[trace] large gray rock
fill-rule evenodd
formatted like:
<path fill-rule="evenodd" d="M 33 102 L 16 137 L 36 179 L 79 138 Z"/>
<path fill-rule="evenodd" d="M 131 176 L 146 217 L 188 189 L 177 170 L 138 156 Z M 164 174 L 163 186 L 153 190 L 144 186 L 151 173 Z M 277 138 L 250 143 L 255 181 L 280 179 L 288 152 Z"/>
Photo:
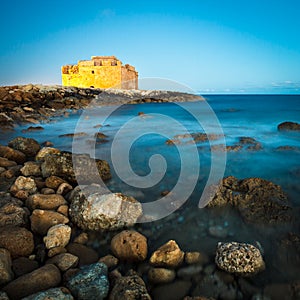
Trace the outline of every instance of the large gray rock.
<path fill-rule="evenodd" d="M 281 222 L 288 222 L 292 220 L 292 210 L 288 200 L 287 196 L 280 186 L 266 180 L 259 178 L 250 178 L 239 180 L 232 176 L 230 176 L 222 180 L 213 198 L 208 205 L 210 207 L 219 206 L 223 206 L 228 204 L 238 208 L 244 220 L 249 223 L 256 223 L 271 224 Z"/>
<path fill-rule="evenodd" d="M 254 246 L 250 244 L 234 242 L 228 243 L 219 243 L 217 248 L 215 260 L 216 263 L 219 268 L 227 272 L 236 274 L 242 276 L 252 276 L 265 269 L 265 264 L 259 249 Z"/>
<path fill-rule="evenodd" d="M 73 198 L 70 206 L 69 213 L 72 220 L 76 225 L 85 230 L 87 229 L 92 230 L 113 230 L 125 227 L 126 226 L 131 226 L 136 223 L 138 219 L 142 214 L 142 207 L 140 203 L 132 197 L 126 196 L 120 193 L 107 194 L 97 193 L 87 196 L 81 192 L 77 192 Z"/>
<path fill-rule="evenodd" d="M 74 154 L 67 152 L 62 152 L 55 154 L 51 154 L 44 157 L 44 161 L 41 166 L 43 177 L 48 177 L 52 175 L 58 176 L 70 182 L 71 183 L 76 184 L 78 180 L 80 184 L 84 184 L 99 183 L 99 175 L 103 180 L 107 180 L 111 178 L 110 169 L 109 165 L 106 161 L 97 159 L 96 160 L 92 159 L 89 155 L 85 154 Z M 76 168 L 76 173 L 73 167 L 73 162 L 75 162 Z M 95 172 L 91 171 L 94 170 Z"/>
<path fill-rule="evenodd" d="M 95 299 L 99 299 L 99 300 L 103 299 L 107 296 L 109 288 L 109 282 L 107 276 L 107 266 L 104 264 L 99 262 L 85 267 L 82 267 L 80 271 L 69 279 L 66 285 L 72 293 L 78 300 Z"/>

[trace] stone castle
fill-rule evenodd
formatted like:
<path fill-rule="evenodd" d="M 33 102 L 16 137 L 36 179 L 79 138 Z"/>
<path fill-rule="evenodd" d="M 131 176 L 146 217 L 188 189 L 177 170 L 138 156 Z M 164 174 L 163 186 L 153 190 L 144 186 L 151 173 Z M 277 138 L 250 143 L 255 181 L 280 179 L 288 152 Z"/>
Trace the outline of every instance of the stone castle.
<path fill-rule="evenodd" d="M 128 89 L 138 89 L 138 73 L 133 66 L 129 65 L 130 64 L 123 65 L 121 61 L 114 56 L 92 56 L 90 60 L 85 60 L 79 61 L 77 65 L 68 65 L 62 66 L 62 86 L 71 86 L 87 88 L 93 87 L 94 88 L 105 88 Z"/>

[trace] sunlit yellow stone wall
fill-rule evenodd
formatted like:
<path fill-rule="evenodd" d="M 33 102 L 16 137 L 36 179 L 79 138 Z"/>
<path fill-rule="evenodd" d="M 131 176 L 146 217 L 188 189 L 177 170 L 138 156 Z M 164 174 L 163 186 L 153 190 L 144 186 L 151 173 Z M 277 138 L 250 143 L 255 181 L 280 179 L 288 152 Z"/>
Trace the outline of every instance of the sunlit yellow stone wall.
<path fill-rule="evenodd" d="M 93 56 L 91 60 L 79 61 L 77 65 L 66 65 L 62 67 L 62 86 L 73 86 L 85 88 L 95 87 L 96 88 L 111 88 L 134 89 L 138 89 L 138 73 L 133 66 L 127 64 L 123 66 L 121 61 L 113 56 Z"/>

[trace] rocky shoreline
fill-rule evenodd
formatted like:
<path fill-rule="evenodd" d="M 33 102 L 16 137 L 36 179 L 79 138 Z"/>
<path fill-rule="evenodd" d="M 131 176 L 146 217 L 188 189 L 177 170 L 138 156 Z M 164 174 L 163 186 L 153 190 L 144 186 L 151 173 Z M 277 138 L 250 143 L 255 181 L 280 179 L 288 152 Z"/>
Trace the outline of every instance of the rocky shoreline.
<path fill-rule="evenodd" d="M 159 102 L 176 102 L 199 101 L 204 99 L 196 95 L 178 92 L 162 91 L 123 90 L 86 88 L 67 87 L 56 85 L 51 86 L 27 84 L 29 85 L 5 86 L 0 87 L 0 128 L 12 128 L 16 124 L 22 125 L 27 124 L 36 124 L 42 122 L 48 122 L 51 117 L 60 116 L 70 110 L 75 111 L 86 107 L 92 103 L 95 105 L 112 105 Z"/>
<path fill-rule="evenodd" d="M 264 274 L 269 267 L 270 258 L 265 256 L 264 250 L 259 243 L 231 240 L 226 228 L 212 223 L 208 227 L 208 233 L 215 238 L 215 253 L 208 253 L 198 248 L 183 246 L 174 239 L 166 240 L 158 246 L 153 246 L 154 237 L 175 224 L 182 222 L 181 213 L 175 213 L 164 220 L 164 225 L 143 226 L 136 224 L 143 213 L 140 203 L 135 198 L 119 193 L 109 193 L 96 183 L 96 178 L 86 176 L 94 161 L 87 155 L 66 152 L 51 147 L 51 143 L 42 146 L 32 138 L 17 137 L 0 147 L 0 299 L 44 299 L 109 299 L 113 300 L 130 299 L 196 300 L 215 299 L 300 299 L 300 281 L 259 284 L 254 279 Z M 131 91 L 83 89 L 55 86 L 26 85 L 0 88 L 0 129 L 7 130 L 17 125 L 46 123 L 53 117 L 84 108 L 94 101 L 96 105 L 111 105 L 130 103 L 198 101 L 202 99 L 185 93 L 151 91 Z M 214 197 L 205 210 L 209 212 L 230 208 L 247 224 L 268 230 L 274 226 L 283 227 L 297 220 L 297 215 L 290 203 L 287 195 L 281 187 L 269 181 L 258 178 L 240 179 L 230 176 L 222 180 Z M 290 231 L 280 242 L 280 249 L 285 249 L 287 254 L 295 250 L 294 263 L 300 266 L 300 236 Z M 241 137 L 238 144 L 227 147 L 226 151 L 262 150 L 261 143 L 249 137 Z M 103 180 L 109 180 L 111 176 L 109 164 L 103 160 L 96 160 L 97 169 Z M 277 127 L 279 131 L 299 131 L 299 123 L 285 122 Z M 218 136 L 196 133 L 190 137 L 196 141 L 218 140 Z M 186 136 L 177 135 L 171 140 L 166 141 L 167 145 L 191 142 Z M 74 171 L 72 159 L 77 159 L 83 163 L 79 173 Z M 77 175 L 89 179 L 81 189 L 77 184 Z M 26 131 L 43 129 L 39 126 L 31 126 Z M 214 151 L 225 151 L 221 145 L 216 145 Z"/>
<path fill-rule="evenodd" d="M 176 241 L 171 240 L 150 252 L 151 233 L 134 224 L 143 213 L 137 200 L 119 193 L 108 194 L 95 184 L 92 177 L 86 186 L 84 195 L 77 185 L 73 168 L 71 154 L 55 148 L 42 147 L 33 139 L 19 137 L 0 147 L 0 175 L 1 181 L 0 208 L 0 271 L 1 299 L 186 299 L 279 299 L 274 292 L 279 285 L 262 287 L 256 286 L 248 280 L 268 267 L 264 260 L 262 249 L 256 245 L 234 242 L 217 242 L 215 255 L 211 257 L 205 253 L 181 248 Z M 291 221 L 292 215 L 287 197 L 282 189 L 271 182 L 257 178 L 239 180 L 233 177 L 224 179 L 210 205 L 209 210 L 226 205 L 235 206 L 246 222 L 260 222 L 266 224 L 280 224 Z M 280 295 L 287 292 L 290 299 L 298 299 L 300 282 L 282 284 Z M 98 159 L 97 166 L 101 177 L 105 180 L 110 178 L 109 164 Z M 94 232 L 100 232 L 103 238 L 96 242 L 107 246 L 100 256 L 95 245 Z M 217 228 L 210 228 L 210 233 L 222 239 L 222 232 Z M 90 157 L 79 157 L 85 161 L 82 171 L 89 168 Z M 128 212 L 127 203 L 136 203 Z M 103 213 L 112 210 L 112 214 Z"/>

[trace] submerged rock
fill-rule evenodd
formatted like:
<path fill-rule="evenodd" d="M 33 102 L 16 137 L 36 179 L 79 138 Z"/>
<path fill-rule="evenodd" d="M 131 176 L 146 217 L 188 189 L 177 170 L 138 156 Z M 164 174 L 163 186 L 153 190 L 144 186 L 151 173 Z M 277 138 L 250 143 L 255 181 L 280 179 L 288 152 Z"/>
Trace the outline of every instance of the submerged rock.
<path fill-rule="evenodd" d="M 67 283 L 67 286 L 75 297 L 79 300 L 92 299 L 99 299 L 99 300 L 103 299 L 107 296 L 109 288 L 109 282 L 107 276 L 107 266 L 102 263 L 96 263 L 86 267 L 82 267 L 80 271 L 69 279 Z"/>
<path fill-rule="evenodd" d="M 241 243 L 233 242 L 228 243 L 219 243 L 217 247 L 215 262 L 219 268 L 228 272 L 236 274 L 242 276 L 252 276 L 265 269 L 265 264 L 259 249 L 250 244 Z"/>
<path fill-rule="evenodd" d="M 300 131 L 300 125 L 299 123 L 286 121 L 287 122 L 280 123 L 277 127 L 278 130 L 281 131 Z"/>
<path fill-rule="evenodd" d="M 122 299 L 133 300 L 141 299 L 146 300 L 151 300 L 151 298 L 147 291 L 146 286 L 142 278 L 137 275 L 133 275 L 131 276 L 126 276 L 118 278 L 115 283 L 109 295 L 109 300 L 124 300 Z"/>
<path fill-rule="evenodd" d="M 113 230 L 134 225 L 142 214 L 142 207 L 140 203 L 132 197 L 126 196 L 120 193 L 108 194 L 96 193 L 86 197 L 84 193 L 78 192 L 74 197 L 71 203 L 69 213 L 74 223 L 82 229 L 97 230 Z"/>
<path fill-rule="evenodd" d="M 251 178 L 240 180 L 232 176 L 224 178 L 218 188 L 213 198 L 208 205 L 209 207 L 218 206 L 223 206 L 229 204 L 238 208 L 245 221 L 251 223 L 270 223 L 287 222 L 292 220 L 292 211 L 286 195 L 279 185 L 277 185 L 269 181 L 259 178 Z"/>
<path fill-rule="evenodd" d="M 70 292 L 65 288 L 61 287 L 57 288 L 52 288 L 45 291 L 40 292 L 29 296 L 24 298 L 21 299 L 23 300 L 72 300 L 74 299 Z"/>

